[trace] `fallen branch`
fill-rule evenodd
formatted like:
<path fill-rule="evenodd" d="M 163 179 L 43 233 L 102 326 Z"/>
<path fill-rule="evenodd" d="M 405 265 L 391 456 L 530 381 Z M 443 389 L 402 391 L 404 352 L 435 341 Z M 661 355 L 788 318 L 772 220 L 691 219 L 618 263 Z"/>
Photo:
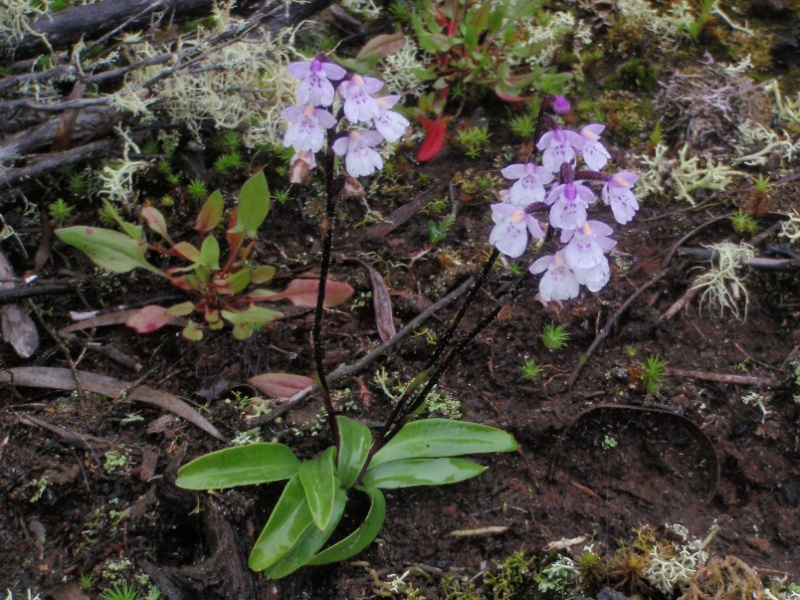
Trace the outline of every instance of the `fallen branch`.
<path fill-rule="evenodd" d="M 110 377 L 83 371 L 75 371 L 80 382 L 76 382 L 70 369 L 62 368 L 32 367 L 19 367 L 0 371 L 0 384 L 15 386 L 45 388 L 72 391 L 79 388 L 112 398 L 120 398 L 150 404 L 172 413 L 190 422 L 220 440 L 225 440 L 220 432 L 191 406 L 176 396 L 145 386 L 138 386 Z"/>
<path fill-rule="evenodd" d="M 724 374 L 691 370 L 667 368 L 667 374 L 679 377 L 691 378 L 700 380 L 739 385 L 752 385 L 760 387 L 775 388 L 780 388 L 784 386 L 784 382 L 777 378 L 773 378 L 742 375 Z"/>
<path fill-rule="evenodd" d="M 741 266 L 747 266 L 752 268 L 770 270 L 790 270 L 800 268 L 800 258 L 787 258 L 777 259 L 769 258 L 755 257 L 750 259 L 744 258 L 740 261 Z M 708 262 L 719 258 L 719 253 L 715 250 L 708 248 L 678 248 L 677 253 L 681 256 L 689 257 L 694 260 Z"/>

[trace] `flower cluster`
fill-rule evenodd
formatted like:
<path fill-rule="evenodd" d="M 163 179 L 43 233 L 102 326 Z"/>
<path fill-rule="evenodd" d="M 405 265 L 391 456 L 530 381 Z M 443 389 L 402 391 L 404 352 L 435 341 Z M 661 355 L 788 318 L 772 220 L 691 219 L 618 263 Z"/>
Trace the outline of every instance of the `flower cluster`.
<path fill-rule="evenodd" d="M 333 142 L 332 149 L 335 154 L 344 157 L 345 170 L 353 177 L 367 176 L 383 168 L 382 158 L 374 148 L 384 141 L 397 142 L 410 124 L 403 116 L 391 109 L 400 99 L 400 95 L 375 96 L 383 86 L 383 82 L 373 77 L 364 77 L 357 74 L 348 79 L 346 70 L 333 62 L 328 61 L 323 54 L 310 61 L 291 63 L 288 68 L 290 74 L 300 80 L 297 92 L 298 105 L 287 107 L 282 114 L 290 124 L 284 135 L 283 144 L 296 150 L 291 162 L 292 182 L 300 182 L 307 179 L 308 172 L 316 166 L 314 155 L 325 146 L 325 130 L 335 129 L 340 122 L 328 109 L 332 106 L 337 92 L 343 102 L 342 112 L 351 125 L 359 126 Z M 339 82 L 338 89 L 334 89 L 333 82 Z"/>
<path fill-rule="evenodd" d="M 543 226 L 532 214 L 540 208 L 549 207 L 549 225 L 560 230 L 561 250 L 538 259 L 528 268 L 532 274 L 544 273 L 539 285 L 539 294 L 542 301 L 565 300 L 578 296 L 580 284 L 594 292 L 598 291 L 609 281 L 610 269 L 606 253 L 616 245 L 611 227 L 600 221 L 588 220 L 588 208 L 598 199 L 590 184 L 602 183 L 601 201 L 610 207 L 616 221 L 623 225 L 632 219 L 639 207 L 632 190 L 639 176 L 630 172 L 620 172 L 610 176 L 600 173 L 610 158 L 610 154 L 599 139 L 605 127 L 600 124 L 589 124 L 577 132 L 556 126 L 541 136 L 536 145 L 541 154 L 541 166 L 532 161 L 525 164 L 511 164 L 500 171 L 504 177 L 515 182 L 510 189 L 500 192 L 500 203 L 492 205 L 492 219 L 495 224 L 490 234 L 490 242 L 502 253 L 513 258 L 520 257 L 526 250 L 529 239 L 540 240 L 546 236 Z M 552 109 L 559 115 L 569 111 L 563 98 L 557 98 Z M 589 170 L 584 171 L 574 170 L 579 157 Z"/>

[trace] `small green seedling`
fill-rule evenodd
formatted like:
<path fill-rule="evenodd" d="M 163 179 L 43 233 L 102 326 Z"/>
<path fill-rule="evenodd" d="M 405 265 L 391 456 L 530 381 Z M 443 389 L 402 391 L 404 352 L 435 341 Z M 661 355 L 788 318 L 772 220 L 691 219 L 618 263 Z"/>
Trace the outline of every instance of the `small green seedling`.
<path fill-rule="evenodd" d="M 757 221 L 753 218 L 752 214 L 740 208 L 736 214 L 730 217 L 731 224 L 738 233 L 754 233 L 758 226 Z"/>
<path fill-rule="evenodd" d="M 544 367 L 536 362 L 535 359 L 528 359 L 521 368 L 522 374 L 524 378 L 530 380 L 534 380 L 544 371 Z"/>
<path fill-rule="evenodd" d="M 488 130 L 488 126 L 472 127 L 457 131 L 457 140 L 459 144 L 464 150 L 466 155 L 470 158 L 475 159 L 479 157 L 491 137 Z"/>
<path fill-rule="evenodd" d="M 60 197 L 58 200 L 48 205 L 48 211 L 54 225 L 57 227 L 63 226 L 70 217 L 74 211 L 74 207 L 63 200 Z"/>
<path fill-rule="evenodd" d="M 123 580 L 121 584 L 117 583 L 110 587 L 100 594 L 101 600 L 142 600 L 142 596 L 135 587 L 130 586 L 127 581 Z"/>
<path fill-rule="evenodd" d="M 640 378 L 644 383 L 648 394 L 653 395 L 658 392 L 663 382 L 664 377 L 666 374 L 666 362 L 661 359 L 658 355 L 652 355 L 647 357 L 646 361 L 640 365 L 642 370 Z"/>
<path fill-rule="evenodd" d="M 455 222 L 455 215 L 452 214 L 447 216 L 437 225 L 432 219 L 428 223 L 428 229 L 430 242 L 433 244 L 439 243 L 445 239 L 448 231 Z"/>
<path fill-rule="evenodd" d="M 540 335 L 540 339 L 546 348 L 552 350 L 561 350 L 566 346 L 566 342 L 570 339 L 570 336 L 561 325 L 556 325 L 554 322 L 546 325 Z"/>
<path fill-rule="evenodd" d="M 187 188 L 187 192 L 191 200 L 198 203 L 204 200 L 208 197 L 208 189 L 205 183 L 199 179 L 195 179 L 190 182 Z"/>

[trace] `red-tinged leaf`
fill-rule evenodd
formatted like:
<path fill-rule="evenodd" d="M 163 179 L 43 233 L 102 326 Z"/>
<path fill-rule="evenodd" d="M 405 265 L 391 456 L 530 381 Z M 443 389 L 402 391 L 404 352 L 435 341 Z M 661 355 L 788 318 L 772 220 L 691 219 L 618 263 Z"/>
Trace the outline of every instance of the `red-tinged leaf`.
<path fill-rule="evenodd" d="M 535 98 L 535 96 L 519 96 L 508 93 L 502 92 L 495 89 L 495 92 L 498 97 L 505 102 L 512 103 L 520 103 L 528 101 Z"/>
<path fill-rule="evenodd" d="M 294 279 L 285 290 L 272 296 L 268 300 L 275 300 L 286 299 L 296 306 L 303 308 L 312 308 L 316 306 L 319 289 L 319 279 Z M 353 295 L 354 291 L 352 287 L 345 283 L 327 279 L 326 284 L 324 306 L 329 307 L 337 306 L 345 302 Z"/>
<path fill-rule="evenodd" d="M 170 240 L 165 219 L 161 212 L 152 206 L 144 206 L 140 212 L 141 216 L 145 221 L 148 227 L 160 235 L 164 239 L 168 241 Z"/>
<path fill-rule="evenodd" d="M 425 128 L 426 132 L 425 138 L 416 157 L 418 162 L 426 162 L 434 158 L 442 149 L 445 143 L 446 131 L 446 124 L 443 115 L 439 114 L 435 121 L 422 117 L 421 116 L 420 121 Z"/>
<path fill-rule="evenodd" d="M 153 332 L 164 326 L 171 320 L 172 316 L 167 309 L 157 305 L 148 305 L 139 310 L 126 320 L 126 326 L 134 329 L 140 334 Z"/>
<path fill-rule="evenodd" d="M 286 373 L 267 373 L 255 376 L 249 379 L 248 383 L 267 395 L 272 398 L 288 398 L 310 386 L 314 385 L 314 380 L 304 376 Z"/>
<path fill-rule="evenodd" d="M 402 49 L 406 43 L 406 38 L 404 34 L 400 33 L 382 34 L 375 37 L 368 41 L 357 54 L 356 59 L 365 60 L 379 60 Z"/>
<path fill-rule="evenodd" d="M 217 190 L 212 193 L 204 204 L 197 218 L 195 229 L 200 232 L 207 232 L 212 230 L 220 223 L 224 208 L 224 202 L 221 191 Z"/>
<path fill-rule="evenodd" d="M 234 208 L 229 215 L 228 231 L 226 233 L 226 240 L 230 248 L 238 248 L 241 244 L 244 238 L 244 233 L 234 232 L 232 230 L 236 229 L 238 220 L 238 208 Z"/>
<path fill-rule="evenodd" d="M 396 335 L 396 331 L 393 320 L 392 307 L 387 287 L 380 273 L 369 265 L 364 264 L 368 271 L 373 294 L 373 301 L 378 332 L 381 338 L 384 342 L 392 338 Z"/>

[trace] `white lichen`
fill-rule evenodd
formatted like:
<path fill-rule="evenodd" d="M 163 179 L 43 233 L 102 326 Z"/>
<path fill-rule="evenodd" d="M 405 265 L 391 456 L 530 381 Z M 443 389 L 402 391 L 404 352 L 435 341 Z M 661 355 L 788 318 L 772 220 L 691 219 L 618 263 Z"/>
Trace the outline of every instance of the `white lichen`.
<path fill-rule="evenodd" d="M 676 194 L 676 198 L 685 200 L 693 205 L 696 203 L 692 193 L 700 189 L 717 190 L 724 190 L 733 183 L 733 177 L 746 177 L 745 173 L 737 171 L 722 163 L 715 163 L 713 159 L 707 156 L 702 162 L 698 156 L 688 156 L 689 146 L 685 144 L 678 152 L 678 157 L 673 169 L 669 172 L 670 184 Z"/>
<path fill-rule="evenodd" d="M 788 220 L 781 223 L 781 229 L 779 236 L 788 238 L 791 243 L 796 243 L 800 238 L 800 213 L 798 213 L 796 209 L 792 209 L 791 212 L 785 214 Z"/>
<path fill-rule="evenodd" d="M 695 278 L 690 288 L 704 290 L 698 303 L 718 312 L 721 317 L 727 308 L 731 312 L 737 320 L 746 320 L 749 303 L 749 295 L 740 271 L 743 263 L 750 260 L 754 257 L 754 248 L 744 243 L 736 244 L 727 242 L 705 246 L 712 251 L 712 262 L 716 257 L 717 263 Z"/>
<path fill-rule="evenodd" d="M 697 539 L 689 540 L 688 530 L 680 524 L 667 524 L 666 528 L 674 533 L 681 540 L 666 546 L 658 545 L 653 548 L 649 555 L 649 564 L 646 573 L 650 582 L 661 591 L 669 596 L 676 587 L 682 588 L 688 585 L 689 581 L 699 568 L 708 561 L 709 556 L 705 549 L 710 543 L 719 531 L 719 527 L 715 523 L 704 540 Z"/>

